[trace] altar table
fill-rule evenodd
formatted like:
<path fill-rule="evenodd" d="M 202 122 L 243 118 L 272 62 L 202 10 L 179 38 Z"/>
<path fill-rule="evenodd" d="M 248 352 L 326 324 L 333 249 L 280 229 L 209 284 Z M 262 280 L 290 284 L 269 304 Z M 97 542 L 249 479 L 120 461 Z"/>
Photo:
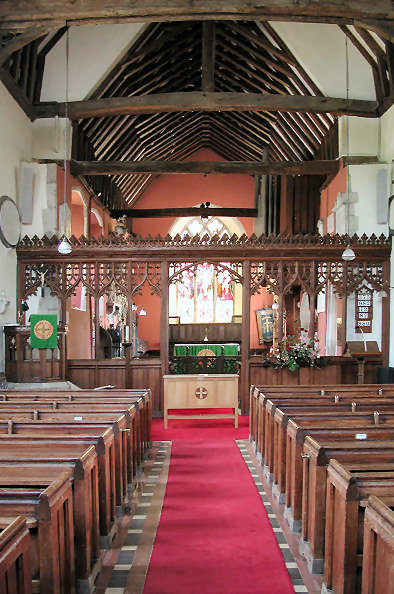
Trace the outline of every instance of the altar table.
<path fill-rule="evenodd" d="M 238 428 L 238 374 L 195 374 L 193 375 L 163 375 L 164 383 L 164 428 L 168 429 L 168 419 L 179 419 L 198 418 L 203 419 L 234 418 L 234 428 Z M 182 414 L 169 414 L 169 410 L 184 409 L 222 409 L 229 408 L 233 409 L 233 413 L 222 413 L 202 414 L 198 413 Z"/>

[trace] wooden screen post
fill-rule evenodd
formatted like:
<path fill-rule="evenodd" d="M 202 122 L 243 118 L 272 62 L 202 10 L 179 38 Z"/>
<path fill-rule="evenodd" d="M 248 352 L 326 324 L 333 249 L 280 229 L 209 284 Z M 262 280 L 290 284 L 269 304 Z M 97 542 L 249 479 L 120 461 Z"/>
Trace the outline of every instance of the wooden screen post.
<path fill-rule="evenodd" d="M 168 374 L 169 356 L 169 318 L 168 314 L 169 310 L 169 293 L 168 274 L 169 274 L 167 261 L 163 260 L 161 263 L 161 307 L 160 330 L 160 348 L 161 368 L 160 395 L 159 399 L 160 409 L 163 405 L 164 384 L 162 379 L 164 375 Z"/>
<path fill-rule="evenodd" d="M 242 335 L 241 358 L 241 414 L 247 414 L 249 407 L 249 361 L 250 339 L 250 261 L 246 259 L 243 263 L 243 274 L 242 297 Z"/>

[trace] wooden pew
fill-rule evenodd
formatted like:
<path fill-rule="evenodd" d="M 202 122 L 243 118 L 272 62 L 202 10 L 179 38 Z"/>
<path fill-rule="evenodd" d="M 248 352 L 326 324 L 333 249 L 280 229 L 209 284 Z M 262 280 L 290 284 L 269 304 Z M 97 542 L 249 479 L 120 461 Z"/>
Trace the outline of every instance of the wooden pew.
<path fill-rule="evenodd" d="M 394 399 L 390 398 L 382 399 L 368 398 L 358 399 L 353 394 L 350 399 L 344 399 L 337 403 L 325 397 L 319 397 L 311 399 L 304 399 L 300 402 L 289 399 L 273 400 L 269 398 L 265 402 L 262 420 L 264 427 L 263 433 L 264 437 L 264 444 L 262 452 L 262 456 L 265 466 L 272 466 L 273 447 L 275 431 L 277 431 L 276 423 L 280 422 L 278 418 L 275 414 L 278 408 L 289 415 L 290 418 L 293 414 L 311 414 L 331 411 L 341 415 L 347 412 L 354 414 L 368 412 L 394 412 Z"/>
<path fill-rule="evenodd" d="M 256 454 L 261 464 L 264 458 L 268 440 L 267 431 L 270 432 L 270 425 L 269 414 L 267 410 L 268 401 L 272 403 L 270 412 L 274 413 L 276 411 L 272 407 L 290 405 L 294 406 L 313 405 L 317 404 L 322 405 L 334 404 L 343 406 L 346 405 L 353 411 L 359 409 L 362 404 L 375 402 L 379 405 L 387 406 L 390 402 L 391 396 L 383 397 L 372 397 L 355 392 L 351 393 L 349 392 L 341 396 L 326 394 L 322 396 L 312 396 L 310 395 L 308 399 L 301 393 L 294 398 L 288 398 L 287 394 L 283 394 L 279 396 L 269 396 L 260 392 L 258 398 L 256 423 L 258 423 L 255 434 L 257 440 L 255 448 Z M 354 401 L 356 406 L 351 406 Z"/>
<path fill-rule="evenodd" d="M 74 538 L 72 488 L 69 471 L 59 474 L 57 479 L 47 484 L 37 485 L 33 488 L 4 488 L 0 490 L 0 530 L 7 528 L 10 520 L 14 520 L 19 514 L 25 516 L 31 539 L 31 550 L 33 589 L 41 594 L 75 594 Z"/>
<path fill-rule="evenodd" d="M 36 420 L 55 423 L 64 422 L 68 423 L 77 422 L 97 423 L 101 424 L 106 423 L 111 426 L 115 423 L 119 426 L 119 431 L 118 440 L 115 434 L 115 470 L 116 500 L 117 512 L 121 513 L 123 503 L 127 500 L 128 489 L 130 438 L 131 430 L 131 417 L 129 413 L 102 411 L 96 411 L 92 412 L 93 405 L 87 413 L 85 410 L 72 411 L 46 410 L 43 411 L 36 408 L 24 410 L 20 410 L 16 412 L 12 409 L 8 410 L 0 409 L 0 421 L 25 422 Z"/>
<path fill-rule="evenodd" d="M 129 423 L 128 427 L 129 441 L 125 461 L 128 470 L 127 474 L 129 484 L 132 484 L 134 475 L 136 475 L 137 467 L 141 465 L 144 456 L 143 443 L 143 437 L 141 433 L 139 409 L 139 398 L 132 403 L 128 400 L 120 403 L 115 399 L 111 402 L 103 401 L 96 402 L 92 400 L 83 400 L 77 402 L 59 401 L 50 402 L 48 401 L 30 402 L 25 400 L 14 403 L 4 402 L 0 402 L 0 417 L 2 417 L 4 412 L 12 413 L 12 418 L 16 420 L 21 418 L 20 413 L 31 411 L 32 418 L 37 419 L 43 419 L 46 413 L 45 419 L 51 419 L 50 411 L 71 412 L 75 412 L 75 420 L 80 420 L 80 417 L 86 418 L 86 413 L 90 413 L 94 411 L 101 412 L 123 412 L 128 418 Z"/>
<path fill-rule="evenodd" d="M 3 594 L 32 594 L 32 573 L 30 547 L 31 545 L 29 532 L 26 526 L 26 519 L 21 516 L 17 516 L 9 525 L 0 531 L 0 592 Z M 0 525 L 2 521 L 0 518 Z"/>
<path fill-rule="evenodd" d="M 351 403 L 334 404 L 330 403 L 325 404 L 320 402 L 315 404 L 308 403 L 300 404 L 287 404 L 277 403 L 269 399 L 266 403 L 265 412 L 264 455 L 264 471 L 268 479 L 272 480 L 272 472 L 275 442 L 278 442 L 278 434 L 279 426 L 283 424 L 282 415 L 288 414 L 288 418 L 300 415 L 314 417 L 319 414 L 331 414 L 345 418 L 353 417 L 357 418 L 366 414 L 374 415 L 374 420 L 369 422 L 376 422 L 376 417 L 378 417 L 378 422 L 382 422 L 386 415 L 390 416 L 387 420 L 394 420 L 394 402 L 389 402 L 377 405 L 368 401 L 362 404 L 358 404 L 353 412 Z"/>
<path fill-rule="evenodd" d="M 330 412 L 318 412 L 310 418 L 306 418 L 300 414 L 290 414 L 277 407 L 274 416 L 272 440 L 268 445 L 271 450 L 266 457 L 267 463 L 266 473 L 273 479 L 273 492 L 278 496 L 285 493 L 286 480 L 288 485 L 292 485 L 293 481 L 302 482 L 302 462 L 301 458 L 303 442 L 306 435 L 319 430 L 334 431 L 338 429 L 338 423 L 341 427 L 341 430 L 350 432 L 346 439 L 356 439 L 357 429 L 360 428 L 359 440 L 366 439 L 365 430 L 368 429 L 371 436 L 373 428 L 377 428 L 377 435 L 385 435 L 384 439 L 390 439 L 394 433 L 394 418 L 381 425 L 375 425 L 371 423 L 370 413 L 339 417 L 337 413 L 334 417 Z"/>
<path fill-rule="evenodd" d="M 336 594 L 358 594 L 361 590 L 361 567 L 364 524 L 364 512 L 369 496 L 375 495 L 388 505 L 394 506 L 394 469 L 390 472 L 378 472 L 374 470 L 362 472 L 349 471 L 333 458 L 328 465 L 327 491 L 324 577 L 322 592 L 332 592 Z"/>
<path fill-rule="evenodd" d="M 120 396 L 116 398 L 97 398 L 97 392 L 89 396 L 87 395 L 76 402 L 72 400 L 67 396 L 59 402 L 43 398 L 37 407 L 38 402 L 34 401 L 34 406 L 32 409 L 32 400 L 27 397 L 25 403 L 18 394 L 16 402 L 3 402 L 0 408 L 0 415 L 6 415 L 8 410 L 11 414 L 12 418 L 23 418 L 30 410 L 33 417 L 37 418 L 41 415 L 45 416 L 51 420 L 46 425 L 46 429 L 51 426 L 58 428 L 58 423 L 59 417 L 62 421 L 68 413 L 74 414 L 74 418 L 66 420 L 75 421 L 75 429 L 79 430 L 80 423 L 84 423 L 86 417 L 91 415 L 91 411 L 96 418 L 98 414 L 106 418 L 102 422 L 105 431 L 112 431 L 112 429 L 106 427 L 108 415 L 113 415 L 113 411 L 122 412 L 126 413 L 122 415 L 116 414 L 116 421 L 114 425 L 118 425 L 119 419 L 130 416 L 135 425 L 135 429 L 131 430 L 131 425 L 128 427 L 122 427 L 120 432 L 121 438 L 120 450 L 123 451 L 123 459 L 126 460 L 126 456 L 131 462 L 131 472 L 123 472 L 123 478 L 127 475 L 131 478 L 136 471 L 137 463 L 141 463 L 145 455 L 150 444 L 151 435 L 150 431 L 151 425 L 151 414 L 148 415 L 149 407 L 145 405 L 145 400 L 138 395 L 134 394 L 132 400 L 134 401 L 130 407 L 130 399 L 129 395 L 124 398 Z M 16 483 L 17 479 L 16 475 L 23 467 L 26 472 L 26 464 L 30 464 L 30 470 L 35 463 L 18 458 L 14 458 L 6 452 L 5 459 L 13 464 L 11 474 L 7 468 L 8 480 L 5 471 L 0 479 L 0 485 L 3 481 Z M 2 454 L 2 442 L 9 439 L 13 439 L 13 447 L 19 439 L 21 445 L 23 441 L 19 436 L 11 438 L 6 438 L 2 436 L 0 439 L 0 466 L 2 470 L 6 469 L 4 462 L 1 462 Z M 45 458 L 37 458 L 39 466 L 34 467 L 42 469 L 44 464 L 47 471 L 49 466 L 54 462 L 44 463 Z M 15 428 L 15 422 L 11 419 L 7 421 L 7 433 L 11 433 Z M 40 423 L 40 421 L 33 421 L 31 422 L 26 422 L 25 426 L 30 426 L 29 430 L 34 429 L 34 425 Z M 88 445 L 94 441 L 97 446 L 97 438 L 101 436 L 85 436 L 91 440 Z M 38 478 L 31 478 L 32 488 L 28 490 L 31 493 Z M 38 440 L 30 437 L 29 443 L 27 445 L 31 447 Z M 82 439 L 81 435 L 76 435 L 72 439 L 74 443 Z M 45 440 L 52 442 L 47 445 L 52 450 L 54 437 Z M 131 456 L 127 456 L 130 449 L 135 457 L 135 465 Z M 137 411 L 139 419 L 138 423 L 134 423 L 137 415 L 132 413 Z M 90 423 L 91 426 L 99 423 L 96 419 Z M 19 477 L 26 486 L 26 477 Z M 84 555 L 79 555 L 77 550 L 77 559 L 81 560 Z M 74 427 L 74 423 L 62 423 L 63 425 L 67 424 L 71 427 Z M 147 400 L 150 407 L 150 391 Z M 126 441 L 127 445 L 126 449 L 122 444 Z M 89 583 L 86 591 L 90 591 L 90 584 Z M 80 576 L 79 566 L 76 573 Z M 81 418 L 81 411 L 83 414 L 82 421 L 78 420 Z M 60 437 L 64 441 L 65 435 Z M 59 464 L 65 461 L 62 458 Z M 59 443 L 57 438 L 57 443 L 56 447 L 58 447 Z M 8 487 L 8 483 L 2 486 Z M 9 406 L 13 407 L 10 412 Z M 77 542 L 81 543 L 79 537 Z M 53 414 L 54 409 L 56 411 L 54 416 Z M 130 434 L 128 436 L 124 435 L 126 433 Z M 55 472 L 54 467 L 51 471 Z"/>
<path fill-rule="evenodd" d="M 116 422 L 110 426 L 98 423 L 46 423 L 38 421 L 25 422 L 8 422 L 0 422 L 0 440 L 5 435 L 15 435 L 25 437 L 32 437 L 50 440 L 75 438 L 79 440 L 88 440 L 94 442 L 97 456 L 99 481 L 99 500 L 101 547 L 104 548 L 108 546 L 113 538 L 112 530 L 116 517 L 116 495 L 115 472 L 115 438 L 119 439 L 119 428 Z"/>
<path fill-rule="evenodd" d="M 383 501 L 375 496 L 370 496 L 365 510 L 364 521 L 363 557 L 362 574 L 362 594 L 391 594 L 393 590 L 394 578 L 394 511 L 389 508 Z"/>
<path fill-rule="evenodd" d="M 264 385 L 254 386 L 254 388 L 263 392 L 270 396 L 275 396 L 281 394 L 286 394 L 292 397 L 298 394 L 310 394 L 319 396 L 339 394 L 344 394 L 352 392 L 356 389 L 367 396 L 386 395 L 394 396 L 394 384 L 328 384 L 320 385 L 300 384 L 298 385 Z"/>
<path fill-rule="evenodd" d="M 358 399 L 366 397 L 394 397 L 394 384 L 381 386 L 376 384 L 368 385 L 348 384 L 350 385 L 314 386 L 267 386 L 263 387 L 255 386 L 251 386 L 250 391 L 250 440 L 254 445 L 258 459 L 261 448 L 261 435 L 258 433 L 263 429 L 261 421 L 262 410 L 266 399 L 276 400 L 284 398 L 290 398 L 296 401 L 300 398 L 321 397 L 330 400 L 339 402 L 344 398 L 348 399 L 356 395 Z"/>
<path fill-rule="evenodd" d="M 0 401 L 16 403 L 25 400 L 38 402 L 47 401 L 51 402 L 56 406 L 56 402 L 63 400 L 70 402 L 81 402 L 93 400 L 95 403 L 102 402 L 122 402 L 128 404 L 134 401 L 138 414 L 138 418 L 139 422 L 136 428 L 137 434 L 140 430 L 141 435 L 137 445 L 142 448 L 142 455 L 140 455 L 137 464 L 141 463 L 151 445 L 152 396 L 150 389 L 114 390 L 88 390 L 44 390 L 36 391 L 30 390 L 27 392 L 16 390 L 8 390 L 0 393 Z"/>
<path fill-rule="evenodd" d="M 42 476 L 42 480 L 53 480 L 61 473 L 62 469 L 69 469 L 73 487 L 73 509 L 76 561 L 76 576 L 81 589 L 86 589 L 94 580 L 100 567 L 99 516 L 98 479 L 98 468 L 95 448 L 87 442 L 40 440 L 33 438 L 8 437 L 0 441 L 0 487 L 35 485 L 37 480 Z"/>
<path fill-rule="evenodd" d="M 342 464 L 349 468 L 362 469 L 364 464 L 368 467 L 372 462 L 375 468 L 394 469 L 394 441 L 382 442 L 373 441 L 356 443 L 335 441 L 324 444 L 318 442 L 308 435 L 304 441 L 302 505 L 302 539 L 300 543 L 300 553 L 305 556 L 310 571 L 318 572 L 322 570 L 324 551 L 324 524 L 326 501 L 327 468 L 330 458 L 335 458 Z"/>
<path fill-rule="evenodd" d="M 321 415 L 319 419 L 314 419 L 300 422 L 299 420 L 288 418 L 288 415 L 282 415 L 282 423 L 277 425 L 277 436 L 274 435 L 273 477 L 272 492 L 280 503 L 285 503 L 286 484 L 289 492 L 296 488 L 301 489 L 303 473 L 302 466 L 302 456 L 304 440 L 308 434 L 316 440 L 334 440 L 340 437 L 341 441 L 388 440 L 394 436 L 394 422 L 392 426 L 383 425 L 377 426 L 371 424 L 369 418 L 365 419 L 365 424 L 363 419 L 346 419 L 346 424 L 341 425 L 340 433 L 337 426 L 325 427 L 325 419 Z M 277 410 L 275 414 L 280 415 L 283 411 Z"/>

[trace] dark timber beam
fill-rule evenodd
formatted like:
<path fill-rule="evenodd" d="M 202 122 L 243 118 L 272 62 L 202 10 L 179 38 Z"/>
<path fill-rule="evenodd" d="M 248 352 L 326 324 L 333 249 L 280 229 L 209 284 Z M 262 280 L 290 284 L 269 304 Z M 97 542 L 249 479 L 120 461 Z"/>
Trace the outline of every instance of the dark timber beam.
<path fill-rule="evenodd" d="M 131 218 L 151 218 L 174 217 L 191 217 L 200 216 L 204 217 L 213 216 L 224 216 L 241 218 L 242 217 L 257 217 L 257 209 L 251 208 L 212 208 L 186 207 L 184 208 L 147 209 L 116 209 L 109 211 L 112 218 L 118 218 L 125 215 Z"/>
<path fill-rule="evenodd" d="M 71 160 L 70 165 L 71 173 L 75 176 L 142 174 L 211 174 L 281 175 L 325 175 L 335 173 L 339 170 L 339 160 L 316 161 L 272 162 L 245 162 L 241 161 L 223 162 L 200 161 L 202 162 L 183 161 L 79 161 Z"/>
<path fill-rule="evenodd" d="M 316 22 L 331 22 L 346 18 L 349 22 L 355 19 L 365 19 L 389 21 L 394 18 L 392 0 L 317 0 L 304 1 L 296 0 L 270 0 L 245 2 L 240 0 L 219 0 L 213 3 L 212 0 L 200 0 L 196 2 L 189 0 L 119 0 L 115 3 L 109 0 L 54 0 L 47 2 L 40 0 L 1 0 L 0 5 L 0 23 L 16 27 L 39 21 L 66 20 L 70 23 L 116 22 L 139 21 L 141 22 L 226 19 L 243 20 L 247 19 L 288 20 L 310 20 Z"/>
<path fill-rule="evenodd" d="M 47 25 L 36 25 L 30 26 L 27 30 L 20 34 L 15 36 L 12 40 L 8 41 L 2 48 L 0 45 L 0 66 L 5 63 L 12 54 L 35 40 L 48 34 L 55 27 L 52 25 L 45 24 Z M 0 22 L 1 24 L 1 16 L 0 18 Z M 0 24 L 0 30 L 2 25 Z"/>
<path fill-rule="evenodd" d="M 69 102 L 67 106 L 68 117 L 73 120 L 95 117 L 105 117 L 123 115 L 134 115 L 156 113 L 203 111 L 270 111 L 320 113 L 330 113 L 336 115 L 350 115 L 366 117 L 377 117 L 378 104 L 374 101 L 314 96 L 247 93 L 229 92 L 181 92 L 127 97 L 114 97 L 92 100 Z M 35 106 L 36 118 L 51 118 L 57 116 L 65 117 L 65 103 L 42 103 Z"/>

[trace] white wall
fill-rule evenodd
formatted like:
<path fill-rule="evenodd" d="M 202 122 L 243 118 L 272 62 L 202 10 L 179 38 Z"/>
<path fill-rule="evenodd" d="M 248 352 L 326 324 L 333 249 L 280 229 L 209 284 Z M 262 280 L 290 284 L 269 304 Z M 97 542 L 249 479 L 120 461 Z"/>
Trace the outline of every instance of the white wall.
<path fill-rule="evenodd" d="M 1 82 L 0 83 L 0 169 L 0 195 L 6 195 L 13 199 L 19 206 L 20 176 L 20 161 L 31 159 L 32 147 L 32 141 L 31 122 L 15 102 Z M 0 244 L 0 289 L 5 290 L 6 296 L 10 303 L 4 314 L 0 314 L 0 370 L 4 371 L 3 327 L 5 323 L 15 323 L 17 314 L 16 301 L 16 250 L 7 248 Z"/>
<path fill-rule="evenodd" d="M 355 155 L 356 156 L 378 156 L 380 148 L 381 122 L 379 118 L 373 118 L 341 117 L 339 120 L 338 134 L 339 140 L 339 156 Z M 349 139 L 347 136 L 347 128 L 349 128 Z"/>
<path fill-rule="evenodd" d="M 47 159 L 64 160 L 64 156 L 67 148 L 67 158 L 70 158 L 72 141 L 71 136 L 71 125 L 69 124 L 67 132 L 67 140 L 65 137 L 65 118 L 54 118 L 50 119 L 37 119 L 32 123 L 33 129 L 33 157 L 36 159 Z"/>
<path fill-rule="evenodd" d="M 387 162 L 391 163 L 389 179 L 388 196 L 394 195 L 394 186 L 391 181 L 394 177 L 393 158 L 394 160 L 394 105 L 388 110 L 381 119 L 381 132 L 380 157 Z M 390 354 L 389 365 L 394 367 L 394 288 L 391 288 L 390 293 Z M 391 277 L 390 286 L 394 287 L 394 246 L 391 253 Z M 391 225 L 394 229 L 394 222 L 392 219 Z"/>
<path fill-rule="evenodd" d="M 84 99 L 96 86 L 98 81 L 102 79 L 122 54 L 128 49 L 144 26 L 140 23 L 128 23 L 126 24 L 100 25 L 89 25 L 70 27 L 69 32 L 68 98 L 70 101 Z M 66 35 L 63 36 L 47 55 L 41 95 L 41 101 L 64 101 L 66 96 Z"/>
<path fill-rule="evenodd" d="M 346 195 L 339 195 L 333 210 L 336 214 L 336 232 L 345 233 L 349 226 L 351 234 L 356 233 L 360 236 L 364 234 L 371 236 L 371 234 L 388 236 L 388 201 L 390 196 L 394 191 L 391 181 L 393 177 L 394 139 L 394 106 L 390 109 L 381 119 L 373 119 L 349 117 L 341 118 L 339 122 L 339 154 L 343 156 L 350 155 L 375 157 L 377 162 L 359 165 L 351 165 L 348 170 L 349 182 L 349 191 L 350 215 L 348 220 L 347 214 Z M 366 340 L 376 340 L 380 347 L 382 338 L 381 320 L 382 304 L 382 295 L 374 293 L 373 306 L 373 330 L 371 334 L 366 334 Z M 353 293 L 348 299 L 348 308 L 346 336 L 348 340 L 361 340 L 361 335 L 355 332 L 355 297 Z M 390 336 L 394 336 L 394 290 L 390 289 L 390 302 L 391 310 L 390 315 L 391 323 Z M 394 367 L 394 339 L 390 343 L 390 365 Z M 391 278 L 394 279 L 394 260 L 392 251 L 391 264 Z M 389 284 L 394 285 L 393 280 Z"/>
<path fill-rule="evenodd" d="M 269 24 L 280 34 L 287 45 L 302 66 L 325 96 L 346 98 L 346 52 L 345 35 L 337 25 L 312 23 L 278 22 L 274 21 Z M 349 76 L 349 97 L 354 98 L 372 100 L 376 99 L 372 72 L 371 68 L 352 43 L 348 40 Z"/>

